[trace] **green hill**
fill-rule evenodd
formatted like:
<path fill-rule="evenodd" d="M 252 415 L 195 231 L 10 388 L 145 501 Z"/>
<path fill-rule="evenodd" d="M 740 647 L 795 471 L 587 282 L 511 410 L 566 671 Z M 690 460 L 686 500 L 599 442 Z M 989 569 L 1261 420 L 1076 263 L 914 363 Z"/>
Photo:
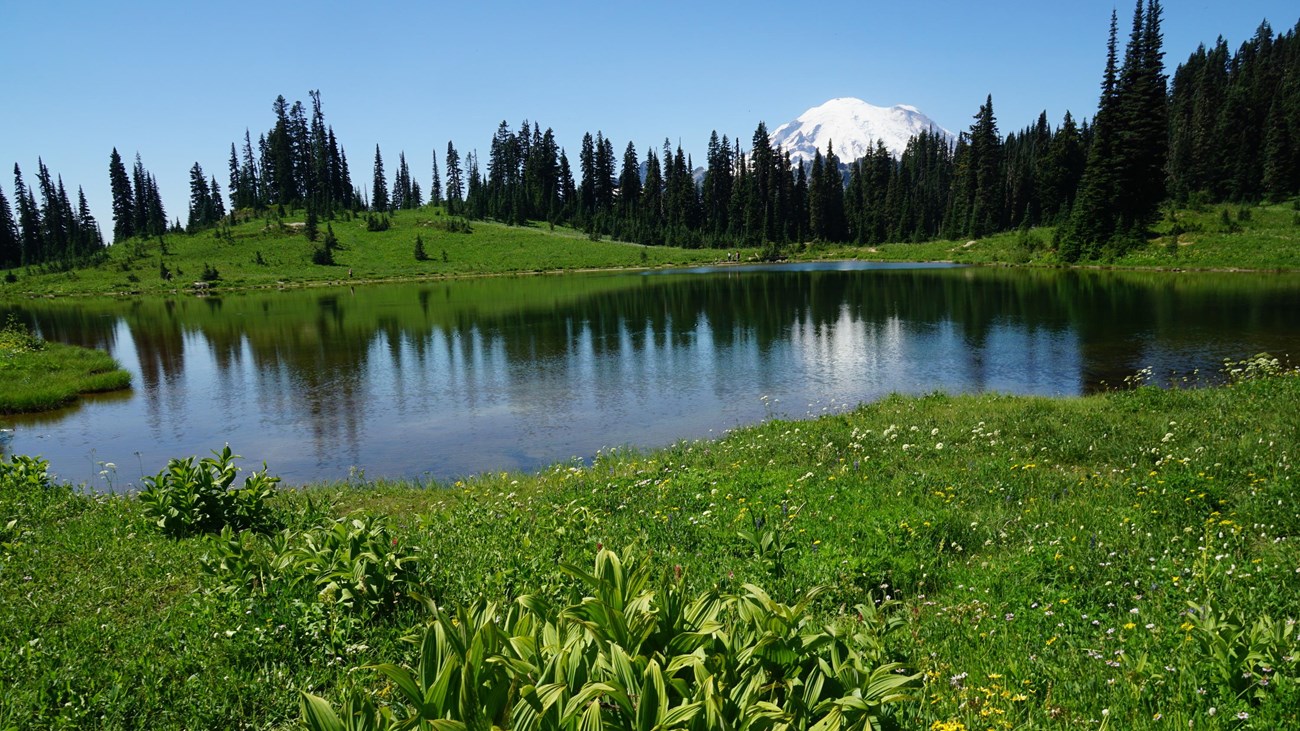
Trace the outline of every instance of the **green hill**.
<path fill-rule="evenodd" d="M 435 277 L 523 273 L 622 267 L 649 267 L 725 260 L 725 251 L 651 247 L 608 241 L 594 241 L 578 230 L 541 224 L 519 227 L 450 217 L 439 208 L 400 211 L 386 216 L 387 230 L 370 231 L 366 214 L 319 222 L 316 241 L 309 240 L 302 211 L 284 217 L 241 215 L 239 223 L 193 234 L 172 234 L 146 239 L 136 238 L 109 246 L 101 262 L 61 272 L 47 267 L 16 268 L 0 281 L 0 295 L 57 294 L 161 293 L 209 288 L 246 288 Z M 332 266 L 313 263 L 313 257 L 331 231 L 337 240 Z M 425 253 L 425 260 L 416 259 L 417 236 Z"/>

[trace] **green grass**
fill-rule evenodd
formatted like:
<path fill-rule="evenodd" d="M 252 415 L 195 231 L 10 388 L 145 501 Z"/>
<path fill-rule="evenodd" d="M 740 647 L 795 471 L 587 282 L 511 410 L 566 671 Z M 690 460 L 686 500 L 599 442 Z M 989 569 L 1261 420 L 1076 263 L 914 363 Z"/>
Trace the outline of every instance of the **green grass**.
<path fill-rule="evenodd" d="M 210 286 L 226 289 L 564 271 L 720 263 L 729 251 L 683 249 L 591 240 L 578 230 L 535 223 L 518 228 L 492 222 L 470 222 L 471 233 L 448 231 L 449 218 L 440 207 L 395 213 L 389 231 L 368 232 L 364 216 L 320 223 L 322 239 L 328 222 L 340 242 L 332 267 L 312 264 L 313 243 L 303 234 L 301 210 L 281 219 L 269 215 L 245 220 L 234 226 L 192 235 L 181 234 L 146 240 L 136 239 L 109 247 L 105 260 L 97 265 L 61 272 L 35 268 L 0 273 L 0 296 L 191 292 L 207 266 L 214 267 L 221 278 Z M 1300 270 L 1300 210 L 1292 203 L 1248 207 L 1218 206 L 1179 210 L 1157 223 L 1149 245 L 1103 265 L 1137 268 Z M 1001 233 L 975 240 L 883 244 L 874 246 L 811 244 L 786 248 L 788 257 L 799 260 L 856 259 L 871 261 L 950 261 L 969 264 L 1060 266 L 1052 242 L 1052 227 Z M 420 235 L 428 260 L 415 260 L 415 236 Z M 746 260 L 755 256 L 755 250 L 740 250 Z M 161 277 L 164 263 L 172 279 Z M 1223 212 L 1228 211 L 1230 223 L 1223 224 Z"/>
<path fill-rule="evenodd" d="M 440 208 L 428 208 L 399 212 L 390 217 L 391 226 L 387 231 L 368 232 L 365 216 L 320 223 L 320 239 L 324 238 L 328 223 L 340 243 L 332 267 L 312 264 L 312 253 L 319 244 L 310 242 L 303 231 L 301 210 L 280 220 L 271 217 L 253 218 L 232 227 L 190 235 L 180 234 L 145 240 L 135 239 L 109 247 L 105 261 L 97 265 L 60 272 L 43 272 L 39 268 L 11 270 L 17 281 L 6 283 L 0 272 L 0 295 L 154 293 L 193 290 L 207 266 L 214 267 L 221 278 L 210 286 L 227 289 L 377 281 L 629 267 L 649 267 L 723 261 L 726 252 L 642 246 L 610 241 L 591 241 L 581 232 L 557 226 L 554 230 L 542 223 L 518 228 L 490 222 L 471 222 L 469 234 L 445 230 L 449 219 Z M 418 262 L 414 255 L 416 235 L 421 238 L 428 260 Z M 164 263 L 172 279 L 161 278 Z"/>
<path fill-rule="evenodd" d="M 0 728 L 294 728 L 300 689 L 340 702 L 355 687 L 390 703 L 395 689 L 365 665 L 376 662 L 414 663 L 415 648 L 406 642 L 428 619 L 415 601 L 367 619 L 344 611 L 329 592 L 272 560 L 305 540 L 293 532 L 345 514 L 380 521 L 393 555 L 413 555 L 418 592 L 443 604 L 535 594 L 562 598 L 575 584 L 559 563 L 589 566 L 600 545 L 650 557 L 663 573 L 680 566 L 688 589 L 740 592 L 743 581 L 758 583 L 780 602 L 812 586 L 828 587 L 814 608 L 822 617 L 853 621 L 854 604 L 893 597 L 905 628 L 889 637 L 887 650 L 926 678 L 917 698 L 891 711 L 898 729 L 1243 728 L 1293 728 L 1300 722 L 1300 648 L 1294 623 L 1300 602 L 1300 498 L 1293 467 L 1300 438 L 1300 377 L 1292 373 L 1188 392 L 1145 388 L 1084 398 L 1048 399 L 996 395 L 897 397 L 813 421 L 773 421 L 711 441 L 683 442 L 657 452 L 600 454 L 593 462 L 560 464 L 533 475 L 489 473 L 450 485 L 355 481 L 281 492 L 271 504 L 288 537 L 268 539 L 165 538 L 135 497 L 87 496 L 65 487 L 17 488 L 0 478 Z M 204 570 L 203 556 L 226 557 L 227 569 Z"/>
<path fill-rule="evenodd" d="M 111 391 L 129 388 L 130 377 L 109 354 L 102 351 L 57 343 L 48 343 L 27 333 L 25 329 L 12 321 L 0 331 L 0 414 L 53 410 L 71 403 L 81 394 Z"/>
<path fill-rule="evenodd" d="M 1147 245 L 1123 256 L 1100 262 L 1082 262 L 1083 266 L 1101 265 L 1135 269 L 1242 270 L 1275 271 L 1300 270 L 1300 200 L 1285 203 L 1255 206 L 1217 205 L 1194 210 L 1179 209 L 1153 226 L 1153 237 Z M 1061 266 L 1052 243 L 1054 227 L 1042 227 L 1024 231 L 1005 232 L 974 240 L 884 244 L 868 247 L 813 244 L 791 254 L 796 259 L 853 259 L 891 261 L 950 261 L 969 264 Z M 1222 222 L 1227 211 L 1229 224 Z"/>

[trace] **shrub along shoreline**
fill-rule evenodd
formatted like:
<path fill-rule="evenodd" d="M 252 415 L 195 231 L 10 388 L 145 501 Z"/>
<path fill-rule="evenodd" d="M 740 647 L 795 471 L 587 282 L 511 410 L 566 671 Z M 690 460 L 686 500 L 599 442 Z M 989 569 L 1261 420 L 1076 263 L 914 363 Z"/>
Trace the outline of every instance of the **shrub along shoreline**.
<path fill-rule="evenodd" d="M 453 485 L 357 481 L 278 491 L 264 474 L 247 485 L 225 453 L 133 482 L 140 495 L 90 495 L 45 481 L 40 462 L 13 457 L 0 470 L 0 727 L 292 727 L 339 728 L 348 719 L 419 714 L 412 690 L 429 691 L 455 632 L 480 654 L 457 665 L 477 687 L 502 688 L 510 703 L 440 691 L 437 713 L 453 719 L 466 708 L 492 709 L 511 728 L 578 726 L 589 713 L 618 728 L 650 728 L 636 720 L 653 694 L 655 718 L 707 729 L 709 702 L 735 717 L 808 720 L 851 710 L 888 728 L 1284 728 L 1300 724 L 1300 645 L 1295 624 L 1300 598 L 1300 498 L 1293 467 L 1300 438 L 1300 377 L 1263 358 L 1241 365 L 1228 386 L 1190 390 L 1139 388 L 1080 398 L 1050 399 L 998 395 L 894 397 L 841 414 L 807 421 L 776 421 L 648 453 L 617 452 L 531 474 L 485 474 Z M 563 688 L 542 682 L 557 659 L 531 640 L 511 647 L 509 637 L 571 637 L 586 649 L 568 658 L 583 682 Z M 230 515 L 226 528 L 174 519 L 200 503 L 205 514 Z M 705 691 L 692 652 L 732 685 Z M 760 645 L 772 653 L 754 667 L 744 649 Z M 815 655 L 835 647 L 841 664 L 816 665 Z M 861 680 L 863 706 L 844 700 Z M 615 585 L 610 560 L 629 568 Z M 812 691 L 812 666 L 826 677 Z"/>

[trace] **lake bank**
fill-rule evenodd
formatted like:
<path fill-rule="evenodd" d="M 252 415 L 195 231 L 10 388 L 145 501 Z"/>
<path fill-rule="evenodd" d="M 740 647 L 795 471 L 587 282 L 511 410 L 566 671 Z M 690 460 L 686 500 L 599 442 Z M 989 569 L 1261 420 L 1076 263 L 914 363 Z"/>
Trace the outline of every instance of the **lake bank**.
<path fill-rule="evenodd" d="M 599 545 L 649 551 L 662 572 L 679 565 L 690 590 L 740 591 L 741 582 L 754 581 L 782 602 L 814 584 L 829 587 L 815 611 L 832 619 L 857 602 L 894 598 L 905 630 L 888 636 L 888 652 L 925 675 L 914 701 L 893 708 L 904 729 L 959 722 L 971 729 L 988 727 L 991 712 L 1011 727 L 1071 728 L 1107 717 L 1123 728 L 1211 727 L 1242 712 L 1260 728 L 1294 726 L 1300 693 L 1292 619 L 1300 594 L 1300 554 L 1291 538 L 1300 530 L 1293 447 L 1300 442 L 1300 378 L 1290 374 L 1189 391 L 1146 388 L 1064 400 L 995 395 L 894 397 L 838 415 L 803 421 L 772 421 L 713 440 L 681 442 L 660 451 L 601 454 L 591 464 L 562 463 L 533 474 L 495 472 L 452 484 L 351 480 L 283 492 L 271 501 L 288 543 L 244 537 L 238 560 L 218 537 L 165 538 L 134 497 L 93 496 L 57 489 L 0 491 L 8 527 L 0 538 L 0 626 L 7 627 L 0 659 L 0 723 L 128 728 L 148 719 L 154 728 L 245 724 L 276 727 L 294 723 L 299 689 L 340 701 L 355 684 L 391 701 L 367 662 L 413 662 L 413 648 L 399 640 L 427 617 L 413 602 L 369 620 L 325 599 L 319 583 L 286 564 L 249 585 L 220 567 L 206 572 L 201 557 L 252 567 L 297 544 L 299 533 L 337 516 L 381 521 L 395 556 L 412 556 L 418 592 L 445 604 L 512 597 L 528 592 L 564 597 L 576 584 L 557 564 L 589 565 Z M 1254 655 L 1215 656 L 1212 643 L 1264 620 L 1278 631 L 1249 640 Z M 1251 374 L 1277 369 L 1257 362 Z"/>
<path fill-rule="evenodd" d="M 0 331 L 0 415 L 51 411 L 73 403 L 80 395 L 123 390 L 130 387 L 131 377 L 108 352 L 58 343 L 51 343 L 33 335 L 23 326 L 11 319 Z"/>
<path fill-rule="evenodd" d="M 312 264 L 312 253 L 319 244 L 308 240 L 297 223 L 289 219 L 249 218 L 236 225 L 196 234 L 170 234 L 151 240 L 134 239 L 108 248 L 99 264 L 65 271 L 9 270 L 14 282 L 0 277 L 0 298 L 81 295 L 176 295 L 325 286 L 454 280 L 472 277 L 630 270 L 702 264 L 724 266 L 735 261 L 758 262 L 759 248 L 686 249 L 594 239 L 576 230 L 537 224 L 511 226 L 489 221 L 471 221 L 465 230 L 450 225 L 441 209 L 421 209 L 393 214 L 389 230 L 370 232 L 361 218 L 340 219 L 329 224 L 339 243 L 331 265 Z M 1300 214 L 1294 203 L 1241 207 L 1222 205 L 1177 211 L 1154 225 L 1149 245 L 1104 262 L 1063 263 L 1056 257 L 1053 227 L 999 233 L 978 240 L 880 244 L 868 246 L 810 243 L 787 247 L 782 254 L 791 261 L 832 260 L 939 262 L 980 265 L 1185 271 L 1300 272 Z M 426 255 L 418 259 L 412 250 L 417 236 Z"/>

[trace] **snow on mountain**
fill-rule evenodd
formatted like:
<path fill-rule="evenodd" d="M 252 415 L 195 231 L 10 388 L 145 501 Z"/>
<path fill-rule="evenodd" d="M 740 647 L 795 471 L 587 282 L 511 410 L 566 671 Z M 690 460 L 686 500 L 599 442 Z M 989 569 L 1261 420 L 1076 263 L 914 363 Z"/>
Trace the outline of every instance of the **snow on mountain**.
<path fill-rule="evenodd" d="M 878 107 L 856 98 L 837 98 L 806 111 L 794 121 L 782 125 L 769 135 L 774 148 L 789 150 L 794 165 L 803 160 L 806 166 L 811 165 L 816 149 L 825 155 L 828 142 L 833 143 L 835 155 L 846 164 L 865 156 L 880 139 L 896 158 L 902 154 L 909 139 L 923 131 L 937 131 L 952 140 L 956 137 L 912 106 Z"/>

